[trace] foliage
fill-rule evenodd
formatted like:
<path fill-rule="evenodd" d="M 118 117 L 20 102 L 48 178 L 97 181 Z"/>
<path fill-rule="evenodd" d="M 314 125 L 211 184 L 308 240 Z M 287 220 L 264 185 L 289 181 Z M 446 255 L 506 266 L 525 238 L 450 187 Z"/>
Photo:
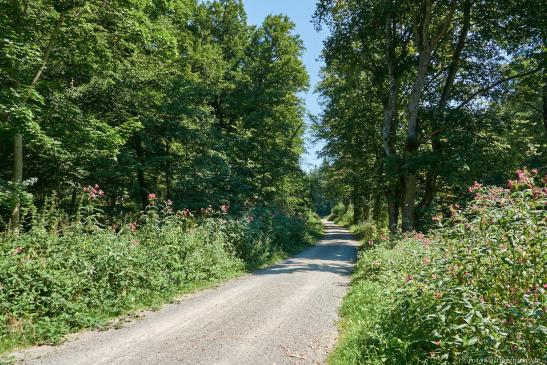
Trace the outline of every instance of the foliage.
<path fill-rule="evenodd" d="M 19 195 L 15 191 L 23 190 L 32 195 L 34 204 L 40 208 L 52 193 L 62 200 L 61 208 L 70 213 L 74 211 L 84 186 L 100 184 L 108 197 L 104 214 L 113 215 L 139 211 L 147 205 L 147 194 L 153 192 L 195 212 L 210 205 L 230 204 L 234 212 L 256 205 L 275 205 L 299 214 L 307 210 L 305 176 L 298 163 L 303 148 L 304 108 L 299 93 L 307 88 L 308 76 L 302 61 L 303 44 L 289 18 L 280 15 L 268 16 L 260 26 L 248 25 L 242 1 L 237 0 L 217 1 L 173 0 L 160 1 L 134 0 L 50 2 L 45 0 L 29 1 L 0 0 L 0 162 L 0 182 L 13 180 L 13 139 L 18 132 L 24 136 L 24 180 L 35 179 L 33 185 L 8 188 L 6 183 L 0 183 L 0 216 L 5 224 Z M 22 201 L 23 207 L 30 205 L 27 199 Z"/>
<path fill-rule="evenodd" d="M 476 361 L 524 361 L 541 363 L 547 359 L 544 345 L 547 337 L 545 310 L 547 304 L 545 260 L 547 229 L 546 213 L 547 195 L 547 175 L 541 182 L 537 171 L 530 172 L 523 170 L 518 172 L 518 180 L 509 180 L 508 188 L 484 187 L 477 183 L 468 188 L 473 198 L 466 207 L 452 206 L 450 216 L 435 215 L 433 219 L 437 227 L 429 236 L 414 232 L 393 241 L 374 239 L 361 254 L 351 291 L 342 308 L 344 333 L 340 344 L 331 358 L 331 363 L 348 364 L 399 364 L 438 363 L 442 364 L 469 363 Z"/>
<path fill-rule="evenodd" d="M 501 184 L 517 167 L 544 168 L 547 164 L 546 123 L 545 42 L 546 36 L 543 17 L 546 5 L 540 1 L 521 3 L 510 1 L 436 0 L 403 1 L 381 0 L 319 0 L 315 17 L 316 27 L 330 30 L 322 55 L 325 64 L 318 90 L 322 96 L 323 113 L 315 122 L 315 136 L 326 141 L 322 153 L 327 162 L 325 190 L 339 192 L 331 201 L 333 206 L 340 201 L 354 206 L 355 221 L 367 220 L 367 211 L 374 209 L 374 220 L 380 225 L 388 224 L 391 230 L 426 230 L 431 210 L 445 209 L 463 198 L 466 186 L 477 180 L 485 184 Z"/>
<path fill-rule="evenodd" d="M 67 225 L 59 218 L 62 214 L 52 201 L 45 210 L 34 214 L 32 229 L 17 236 L 6 233 L 0 234 L 0 351 L 5 351 L 19 345 L 57 342 L 66 334 L 83 328 L 103 325 L 108 319 L 145 307 L 158 304 L 204 283 L 218 281 L 261 266 L 311 244 L 319 233 L 316 220 L 291 216 L 282 211 L 263 208 L 256 208 L 238 217 L 227 216 L 225 207 L 221 211 L 208 210 L 198 220 L 187 210 L 175 212 L 169 202 L 162 203 L 152 196 L 146 214 L 137 220 L 105 225 L 103 213 L 92 205 L 85 205 L 80 209 L 79 220 Z"/>

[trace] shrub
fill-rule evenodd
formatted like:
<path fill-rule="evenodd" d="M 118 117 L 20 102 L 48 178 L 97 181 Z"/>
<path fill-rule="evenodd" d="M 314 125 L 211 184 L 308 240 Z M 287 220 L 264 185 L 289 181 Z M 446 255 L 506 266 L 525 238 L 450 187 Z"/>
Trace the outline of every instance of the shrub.
<path fill-rule="evenodd" d="M 509 189 L 474 185 L 468 190 L 475 196 L 464 210 L 457 206 L 452 207 L 446 217 L 435 216 L 439 228 L 427 236 L 418 233 L 406 236 L 396 242 L 394 247 L 384 244 L 362 253 L 351 291 L 343 306 L 345 336 L 332 358 L 332 363 L 349 364 L 398 364 L 437 363 L 442 364 L 469 363 L 475 361 L 524 361 L 541 363 L 547 359 L 545 346 L 547 331 L 545 321 L 547 276 L 545 262 L 545 254 L 547 247 L 546 181 L 538 182 L 537 172 L 518 171 L 518 180 L 508 182 Z"/>
<path fill-rule="evenodd" d="M 49 205 L 47 212 L 35 217 L 32 229 L 19 235 L 0 234 L 0 351 L 6 351 L 17 345 L 58 341 L 64 334 L 88 327 L 103 324 L 107 319 L 144 307 L 157 304 L 201 283 L 223 279 L 263 264 L 311 241 L 308 232 L 310 228 L 305 217 L 293 217 L 283 212 L 269 209 L 256 209 L 241 217 L 230 217 L 222 212 L 207 211 L 198 221 L 187 211 L 174 213 L 168 204 L 162 205 L 153 201 L 144 215 L 132 222 L 104 225 L 100 212 L 88 205 L 80 211 L 80 220 L 74 224 L 59 223 L 56 219 L 54 204 Z"/>
<path fill-rule="evenodd" d="M 347 209 L 345 205 L 341 202 L 339 202 L 332 208 L 331 213 L 328 217 L 328 219 L 332 221 L 337 221 L 341 215 L 345 213 Z"/>

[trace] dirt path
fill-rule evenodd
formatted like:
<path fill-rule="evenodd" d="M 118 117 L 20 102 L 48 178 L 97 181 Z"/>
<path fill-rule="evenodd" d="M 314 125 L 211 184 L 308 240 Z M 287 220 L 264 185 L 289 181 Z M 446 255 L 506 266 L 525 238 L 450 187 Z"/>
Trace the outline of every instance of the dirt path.
<path fill-rule="evenodd" d="M 325 238 L 317 245 L 288 260 L 269 268 L 185 298 L 178 304 L 168 305 L 158 312 L 145 313 L 144 319 L 127 324 L 121 329 L 78 334 L 77 338 L 63 345 L 54 347 L 37 347 L 18 353 L 17 357 L 25 364 L 77 365 L 122 364 L 134 365 L 145 364 L 177 365 L 214 364 L 254 365 L 267 364 L 323 364 L 336 339 L 337 310 L 346 291 L 349 278 L 356 256 L 357 243 L 347 231 L 327 222 Z"/>

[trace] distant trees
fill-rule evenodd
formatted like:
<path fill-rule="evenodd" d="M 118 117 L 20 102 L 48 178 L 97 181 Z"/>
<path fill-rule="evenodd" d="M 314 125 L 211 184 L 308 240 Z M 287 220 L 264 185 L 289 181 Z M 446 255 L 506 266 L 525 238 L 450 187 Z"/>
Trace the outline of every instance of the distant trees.
<path fill-rule="evenodd" d="M 99 184 L 108 197 L 108 212 L 113 213 L 145 206 L 150 191 L 189 209 L 229 203 L 235 208 L 258 203 L 276 204 L 291 209 L 304 205 L 304 175 L 299 166 L 299 155 L 303 148 L 302 138 L 304 109 L 298 93 L 308 86 L 308 77 L 301 59 L 303 43 L 294 32 L 294 25 L 286 16 L 269 16 L 260 27 L 248 26 L 242 2 L 238 0 L 199 2 L 195 0 L 110 0 L 36 0 L 0 0 L 0 202 L 0 216 L 11 221 L 12 229 L 18 230 L 21 203 L 32 197 L 38 205 L 55 192 L 69 211 L 75 208 L 83 186 Z"/>
<path fill-rule="evenodd" d="M 419 228 L 433 209 L 438 209 L 451 201 L 473 180 L 495 180 L 500 183 L 509 172 L 521 166 L 546 167 L 544 119 L 545 87 L 545 50 L 546 29 L 542 15 L 546 9 L 544 2 L 532 1 L 525 4 L 508 1 L 451 0 L 392 1 L 388 0 L 346 1 L 321 0 L 318 4 L 315 18 L 318 27 L 325 26 L 332 30 L 322 53 L 326 63 L 319 89 L 324 97 L 325 112 L 316 125 L 317 135 L 327 141 L 324 153 L 343 184 L 349 187 L 348 198 L 356 208 L 355 213 L 380 199 L 391 230 L 411 230 Z"/>

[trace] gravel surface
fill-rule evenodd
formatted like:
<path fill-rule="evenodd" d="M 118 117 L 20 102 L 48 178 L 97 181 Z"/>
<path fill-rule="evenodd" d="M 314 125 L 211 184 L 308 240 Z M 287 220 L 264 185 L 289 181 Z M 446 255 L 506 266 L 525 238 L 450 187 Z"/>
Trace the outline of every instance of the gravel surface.
<path fill-rule="evenodd" d="M 325 236 L 317 245 L 282 263 L 184 298 L 177 304 L 167 305 L 158 312 L 146 312 L 141 320 L 131 322 L 120 328 L 100 332 L 92 331 L 80 333 L 64 345 L 35 347 L 15 354 L 23 364 L 79 365 L 120 364 L 134 365 L 147 364 L 177 365 L 214 364 L 254 365 L 267 364 L 323 364 L 337 337 L 337 312 L 348 285 L 350 276 L 356 257 L 357 243 L 348 231 L 325 221 Z"/>

